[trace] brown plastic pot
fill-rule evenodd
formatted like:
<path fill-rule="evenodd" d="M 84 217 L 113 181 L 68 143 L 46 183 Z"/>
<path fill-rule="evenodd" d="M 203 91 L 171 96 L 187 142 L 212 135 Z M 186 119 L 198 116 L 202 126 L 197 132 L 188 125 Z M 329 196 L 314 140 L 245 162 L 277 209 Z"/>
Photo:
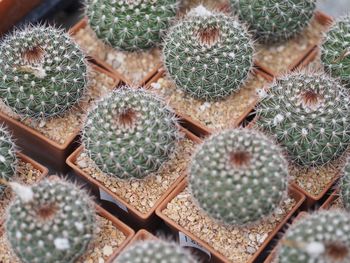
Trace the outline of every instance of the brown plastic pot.
<path fill-rule="evenodd" d="M 92 191 L 100 202 L 103 201 L 100 197 L 102 191 L 106 193 L 108 197 L 112 202 L 103 202 L 105 207 L 108 207 L 109 210 L 118 215 L 119 218 L 126 222 L 130 225 L 137 229 L 143 228 L 150 229 L 154 229 L 157 225 L 160 222 L 155 214 L 156 209 L 162 202 L 174 189 L 185 177 L 185 174 L 181 175 L 176 180 L 162 196 L 155 203 L 153 207 L 146 213 L 142 213 L 123 199 L 114 193 L 107 187 L 102 184 L 97 180 L 93 178 L 87 174 L 75 164 L 78 157 L 83 151 L 83 146 L 81 146 L 73 152 L 67 159 L 67 164 L 74 170 L 75 174 L 82 178 L 83 180 L 88 181 L 92 189 Z M 200 139 L 188 131 L 182 128 L 183 131 L 186 135 L 186 137 L 196 143 L 200 143 Z"/>
<path fill-rule="evenodd" d="M 78 147 L 79 143 L 80 128 L 75 131 L 73 135 L 70 136 L 64 144 L 60 144 L 48 138 L 36 130 L 24 124 L 18 120 L 12 118 L 0 111 L 0 120 L 6 124 L 16 139 L 16 143 L 22 150 L 26 154 L 36 159 L 53 168 L 58 172 L 65 173 L 68 169 L 66 162 L 67 157 Z M 119 80 L 114 75 L 102 68 L 100 68 L 95 65 L 89 64 L 93 69 L 107 75 L 115 80 L 114 86 L 117 87 Z"/>
<path fill-rule="evenodd" d="M 135 83 L 122 74 L 116 69 L 115 69 L 109 64 L 101 59 L 89 54 L 87 54 L 91 61 L 92 62 L 105 69 L 117 76 L 123 83 L 132 86 L 142 87 L 143 86 L 156 74 L 161 66 L 162 65 L 159 65 L 147 74 L 145 78 L 139 83 Z M 69 31 L 70 35 L 74 38 L 78 31 L 84 28 L 88 25 L 88 19 L 89 18 L 85 17 L 72 27 Z"/>
<path fill-rule="evenodd" d="M 176 235 L 181 233 L 190 238 L 193 243 L 199 245 L 201 252 L 206 251 L 206 253 L 210 253 L 211 262 L 229 263 L 230 261 L 224 256 L 215 250 L 209 245 L 181 226 L 169 218 L 162 212 L 172 200 L 186 188 L 187 184 L 187 180 L 185 178 L 175 189 L 161 204 L 157 209 L 156 213 L 170 228 Z M 305 196 L 292 187 L 289 187 L 289 195 L 295 199 L 296 203 L 292 209 L 270 234 L 268 236 L 261 246 L 257 251 L 250 259 L 247 263 L 253 263 L 259 256 L 270 242 L 287 222 L 297 211 L 305 200 Z"/>

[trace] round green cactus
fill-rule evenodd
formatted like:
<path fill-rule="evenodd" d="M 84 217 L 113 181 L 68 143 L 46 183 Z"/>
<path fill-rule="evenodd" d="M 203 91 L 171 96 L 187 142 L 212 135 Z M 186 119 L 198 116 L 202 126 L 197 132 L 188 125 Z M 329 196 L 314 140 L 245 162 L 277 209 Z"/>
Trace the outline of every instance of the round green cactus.
<path fill-rule="evenodd" d="M 271 43 L 272 42 L 278 42 L 286 40 L 301 32 L 310 22 L 314 14 L 316 6 L 316 0 L 261 0 L 257 1 L 247 0 L 230 0 L 233 12 L 238 15 L 239 19 L 243 22 L 249 25 L 250 29 L 252 30 L 259 41 Z"/>
<path fill-rule="evenodd" d="M 350 262 L 350 214 L 336 210 L 334 211 L 324 211 L 309 215 L 294 223 L 288 230 L 281 242 L 282 245 L 279 247 L 277 255 L 279 263 L 308 263 L 312 262 L 323 263 L 345 263 Z"/>
<path fill-rule="evenodd" d="M 161 41 L 162 34 L 166 31 L 172 19 L 175 18 L 178 5 L 178 0 L 137 0 L 133 1 L 123 0 L 119 1 L 103 0 L 86 0 L 86 13 L 91 27 L 95 32 L 98 38 L 112 46 L 112 47 L 128 51 L 133 51 L 143 49 L 148 49 L 158 45 Z"/>
<path fill-rule="evenodd" d="M 52 27 L 46 27 L 40 26 L 29 26 L 21 30 L 17 30 L 5 38 L 0 47 L 0 95 L 5 104 L 18 114 L 24 117 L 37 118 L 43 118 L 54 117 L 62 114 L 73 107 L 81 98 L 85 94 L 87 77 L 86 76 L 87 67 L 84 56 L 78 47 L 63 30 Z"/>
<path fill-rule="evenodd" d="M 346 210 L 350 211 L 350 158 L 348 158 L 343 169 L 343 175 L 340 181 L 340 195 L 342 202 L 343 205 Z"/>
<path fill-rule="evenodd" d="M 348 87 L 350 83 L 350 31 L 350 16 L 344 16 L 337 21 L 328 32 L 325 37 L 322 47 L 321 51 L 321 59 L 323 64 L 325 68 L 333 77 L 340 78 Z"/>
<path fill-rule="evenodd" d="M 96 226 L 95 221 L 95 211 L 91 201 L 87 193 L 74 185 L 61 180 L 45 180 L 31 187 L 20 185 L 16 183 L 10 183 L 17 196 L 9 208 L 5 225 L 5 230 L 7 238 L 14 252 L 22 262 L 31 263 L 37 263 L 41 262 L 50 263 L 62 262 L 73 263 L 78 258 L 84 254 L 93 237 Z"/>
<path fill-rule="evenodd" d="M 126 179 L 134 178 L 141 179 L 153 172 L 157 171 L 163 163 L 167 161 L 175 150 L 180 135 L 175 114 L 159 99 L 143 90 L 124 87 L 113 92 L 98 103 L 96 107 L 89 112 L 87 118 L 82 137 L 86 150 L 91 159 L 95 161 L 96 165 L 105 173 Z"/>
<path fill-rule="evenodd" d="M 217 13 L 209 11 L 202 6 L 196 8 L 191 10 L 185 18 L 176 25 L 170 29 L 165 41 L 163 51 L 164 63 L 170 77 L 175 81 L 176 85 L 186 93 L 196 98 L 204 100 L 215 100 L 222 99 L 235 92 L 244 84 L 252 68 L 254 50 L 252 41 L 248 33 L 243 26 L 233 19 L 221 13 Z"/>
<path fill-rule="evenodd" d="M 180 247 L 174 244 L 160 240 L 146 240 L 144 241 L 139 241 L 132 245 L 118 256 L 114 262 L 115 263 L 126 263 L 124 262 L 133 263 L 193 263 L 197 262 L 194 258 Z"/>
<path fill-rule="evenodd" d="M 225 131 L 213 136 L 205 141 L 199 148 L 193 158 L 190 166 L 189 173 L 190 177 L 189 184 L 194 199 L 198 204 L 209 216 L 230 225 L 240 225 L 252 224 L 269 215 L 279 206 L 284 196 L 286 196 L 288 180 L 288 166 L 279 147 L 274 144 L 271 140 L 261 133 L 250 129 L 236 129 Z"/>
<path fill-rule="evenodd" d="M 285 149 L 288 153 L 290 159 L 300 165 L 307 166 L 312 166 L 323 165 L 341 156 L 347 148 L 350 142 L 349 96 L 341 85 L 334 79 L 324 75 L 316 73 L 301 72 L 292 74 L 281 78 L 275 82 L 270 89 L 270 92 L 262 100 L 257 107 L 257 116 L 256 127 L 269 134 L 273 135 L 276 139 Z"/>

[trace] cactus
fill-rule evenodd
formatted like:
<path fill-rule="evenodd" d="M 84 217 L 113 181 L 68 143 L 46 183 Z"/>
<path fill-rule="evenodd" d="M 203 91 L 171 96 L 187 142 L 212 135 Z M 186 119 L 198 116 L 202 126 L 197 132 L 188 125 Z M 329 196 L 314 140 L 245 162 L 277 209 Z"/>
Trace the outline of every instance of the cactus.
<path fill-rule="evenodd" d="M 16 156 L 16 152 L 15 151 L 16 147 L 14 143 L 10 134 L 4 126 L 0 126 L 0 180 L 0 198 L 5 188 L 5 185 L 3 183 L 6 182 L 10 180 L 15 174 L 18 161 Z M 4 181 L 2 184 L 1 180 L 2 181 Z"/>
<path fill-rule="evenodd" d="M 324 66 L 326 70 L 335 78 L 340 78 L 348 87 L 350 84 L 350 44 L 350 16 L 344 16 L 337 21 L 332 27 L 326 35 L 322 46 L 321 59 Z"/>
<path fill-rule="evenodd" d="M 218 134 L 214 135 L 203 143 L 198 149 L 192 159 L 189 171 L 189 184 L 192 195 L 194 199 L 203 210 L 211 217 L 229 225 L 235 225 L 242 226 L 255 223 L 274 212 L 281 202 L 283 197 L 287 194 L 288 173 L 287 164 L 279 147 L 274 144 L 271 140 L 261 133 L 250 129 L 236 129 L 232 130 L 227 130 Z"/>
<path fill-rule="evenodd" d="M 17 196 L 9 208 L 5 225 L 5 232 L 12 249 L 21 261 L 27 263 L 36 263 L 43 262 L 47 263 L 62 262 L 71 263 L 84 254 L 94 235 L 95 223 L 95 212 L 89 197 L 87 193 L 74 185 L 62 180 L 45 180 L 31 187 L 21 185 L 16 183 L 10 183 Z"/>
<path fill-rule="evenodd" d="M 340 181 L 340 195 L 342 202 L 343 205 L 346 210 L 350 212 L 350 158 L 348 158 L 343 169 L 343 175 Z"/>
<path fill-rule="evenodd" d="M 168 34 L 165 40 L 163 52 L 164 62 L 170 78 L 175 82 L 177 87 L 181 89 L 186 93 L 195 98 L 209 101 L 222 99 L 235 92 L 244 84 L 252 68 L 254 50 L 252 41 L 248 33 L 243 26 L 233 19 L 220 13 L 209 11 L 202 6 L 196 8 L 191 10 L 185 18 L 176 25 L 170 29 Z"/>
<path fill-rule="evenodd" d="M 230 0 L 233 12 L 238 15 L 239 19 L 248 25 L 260 42 L 263 42 L 267 43 L 284 41 L 292 37 L 301 32 L 304 28 L 308 26 L 313 16 L 316 6 L 316 1 L 314 0 L 266 0 L 262 1 L 242 0 Z"/>
<path fill-rule="evenodd" d="M 63 30 L 52 27 L 39 26 L 28 26 L 21 30 L 17 30 L 6 37 L 0 46 L 0 95 L 5 104 L 10 107 L 13 111 L 23 117 L 36 118 L 46 118 L 58 116 L 70 109 L 81 99 L 85 92 L 87 79 L 86 74 L 87 68 L 84 56 L 78 47 Z"/>
<path fill-rule="evenodd" d="M 349 145 L 350 139 L 349 98 L 347 93 L 341 85 L 333 78 L 317 73 L 299 72 L 281 78 L 275 82 L 272 86 L 269 93 L 262 100 L 257 107 L 256 127 L 269 134 L 273 135 L 280 144 L 284 147 L 288 154 L 291 161 L 307 167 L 323 165 L 331 161 L 340 157 L 345 151 Z"/>
<path fill-rule="evenodd" d="M 162 164 L 168 160 L 174 152 L 180 135 L 174 113 L 160 100 L 152 95 L 141 89 L 132 89 L 123 87 L 110 94 L 99 102 L 88 114 L 82 137 L 87 153 L 89 156 L 103 172 L 124 179 L 128 179 L 132 178 L 141 179 L 160 168 Z"/>
<path fill-rule="evenodd" d="M 132 245 L 118 256 L 113 263 L 169 263 L 193 263 L 197 262 L 192 256 L 185 251 L 180 247 L 174 244 L 160 240 L 146 240 L 144 241 L 139 241 Z"/>
<path fill-rule="evenodd" d="M 350 262 L 350 214 L 348 213 L 335 210 L 336 211 L 321 211 L 301 219 L 290 227 L 283 238 L 277 254 L 279 263 L 308 263 L 312 262 L 325 263 L 343 263 Z"/>
<path fill-rule="evenodd" d="M 171 20 L 175 18 L 178 5 L 178 0 L 142 0 L 130 1 L 124 0 L 120 1 L 112 0 L 86 0 L 86 13 L 90 26 L 94 31 L 98 38 L 115 48 L 127 51 L 131 51 L 148 49 L 160 44 L 162 35 L 169 26 Z"/>

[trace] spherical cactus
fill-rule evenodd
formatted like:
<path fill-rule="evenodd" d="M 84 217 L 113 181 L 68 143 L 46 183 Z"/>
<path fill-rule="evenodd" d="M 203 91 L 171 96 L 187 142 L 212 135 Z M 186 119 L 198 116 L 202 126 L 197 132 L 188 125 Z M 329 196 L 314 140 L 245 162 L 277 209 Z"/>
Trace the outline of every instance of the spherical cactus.
<path fill-rule="evenodd" d="M 340 195 L 342 202 L 343 205 L 346 210 L 350 211 L 350 158 L 348 158 L 345 165 L 343 169 L 343 175 L 340 181 Z"/>
<path fill-rule="evenodd" d="M 89 197 L 87 193 L 73 185 L 67 182 L 59 180 L 52 181 L 46 180 L 31 187 L 20 185 L 16 183 L 10 183 L 17 196 L 9 208 L 5 225 L 5 232 L 12 249 L 21 261 L 27 263 L 37 263 L 41 262 L 50 263 L 62 262 L 73 263 L 78 258 L 84 254 L 94 235 L 95 223 L 95 212 Z"/>
<path fill-rule="evenodd" d="M 62 114 L 69 109 L 82 98 L 85 92 L 87 79 L 86 74 L 87 68 L 84 56 L 78 47 L 64 31 L 53 27 L 35 26 L 28 26 L 22 30 L 18 30 L 6 37 L 0 46 L 0 95 L 2 100 L 15 112 L 25 117 L 36 118 L 43 118 L 54 117 Z"/>
<path fill-rule="evenodd" d="M 124 87 L 110 94 L 99 102 L 96 107 L 89 112 L 87 118 L 82 137 L 87 152 L 90 157 L 103 172 L 125 179 L 129 179 L 134 178 L 141 179 L 153 172 L 157 171 L 163 163 L 167 161 L 175 150 L 180 135 L 175 114 L 162 101 L 143 90 L 139 89 L 137 90 Z"/>
<path fill-rule="evenodd" d="M 340 78 L 345 84 L 350 85 L 350 39 L 350 16 L 346 16 L 339 19 L 333 26 L 326 35 L 322 46 L 321 59 L 324 66 L 327 71 L 334 77 Z"/>
<path fill-rule="evenodd" d="M 281 245 L 278 250 L 278 263 L 308 263 L 312 262 L 316 263 L 345 263 L 350 262 L 350 215 L 347 213 L 338 211 L 324 211 L 313 214 L 301 219 L 293 224 L 288 230 L 281 242 Z"/>
<path fill-rule="evenodd" d="M 288 174 L 287 163 L 283 156 L 279 147 L 274 144 L 271 140 L 261 133 L 250 129 L 235 129 L 225 131 L 213 136 L 204 142 L 199 148 L 193 157 L 189 172 L 189 186 L 194 199 L 203 210 L 211 217 L 229 225 L 237 225 L 242 226 L 248 224 L 252 224 L 269 215 L 279 206 L 283 198 L 287 192 Z"/>
<path fill-rule="evenodd" d="M 134 244 L 127 249 L 118 256 L 114 262 L 115 263 L 171 263 L 193 263 L 197 262 L 192 257 L 192 256 L 185 251 L 180 247 L 174 244 L 170 243 L 160 240 L 146 240 L 144 241 L 140 241 Z"/>
<path fill-rule="evenodd" d="M 163 52 L 164 62 L 169 75 L 175 82 L 178 87 L 188 94 L 196 98 L 204 100 L 219 100 L 237 91 L 245 82 L 252 67 L 254 50 L 252 41 L 248 33 L 243 26 L 233 19 L 220 13 L 214 13 L 205 9 L 202 5 L 196 8 L 191 10 L 187 16 L 175 26 L 171 28 L 165 40 Z"/>
<path fill-rule="evenodd" d="M 10 134 L 5 127 L 1 126 L 0 127 L 0 181 L 2 180 L 5 182 L 9 181 L 15 174 L 16 173 L 17 159 L 15 149 L 16 148 L 14 143 Z M 6 186 L 4 184 L 0 182 L 0 199 Z"/>
<path fill-rule="evenodd" d="M 124 0 L 120 1 L 112 0 L 86 0 L 86 13 L 91 27 L 95 32 L 97 37 L 115 48 L 129 51 L 133 51 L 141 49 L 148 49 L 160 43 L 162 35 L 169 25 L 171 20 L 175 18 L 178 4 L 178 0 L 142 0 L 130 1 Z"/>
<path fill-rule="evenodd" d="M 350 142 L 349 98 L 347 93 L 341 85 L 334 79 L 321 74 L 301 72 L 303 73 L 294 73 L 288 76 L 280 78 L 272 86 L 269 93 L 262 100 L 257 107 L 257 111 L 256 126 L 265 132 L 274 136 L 279 143 L 285 148 L 291 160 L 300 165 L 307 166 L 312 166 L 323 165 L 341 156 L 347 148 Z"/>
<path fill-rule="evenodd" d="M 294 0 L 290 1 L 280 0 L 266 0 L 262 1 L 240 0 L 230 0 L 233 12 L 238 15 L 239 19 L 243 22 L 249 25 L 250 29 L 252 30 L 260 42 L 278 42 L 286 40 L 301 32 L 309 23 L 313 16 L 316 6 L 316 0 Z"/>

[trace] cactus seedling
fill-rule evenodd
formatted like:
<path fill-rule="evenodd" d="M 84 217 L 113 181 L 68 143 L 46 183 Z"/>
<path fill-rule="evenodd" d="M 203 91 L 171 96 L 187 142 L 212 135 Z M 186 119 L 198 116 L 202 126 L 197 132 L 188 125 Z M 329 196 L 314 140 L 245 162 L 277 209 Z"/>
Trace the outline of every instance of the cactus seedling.
<path fill-rule="evenodd" d="M 132 178 L 141 179 L 153 172 L 157 171 L 163 163 L 167 161 L 174 152 L 180 135 L 179 132 L 175 115 L 162 101 L 141 89 L 136 90 L 125 87 L 113 92 L 99 102 L 88 114 L 82 137 L 87 152 L 90 157 L 103 172 L 121 178 L 128 179 Z"/>
<path fill-rule="evenodd" d="M 230 0 L 233 12 L 238 15 L 239 19 L 244 23 L 248 24 L 250 28 L 254 33 L 260 42 L 280 42 L 289 39 L 302 31 L 310 22 L 313 16 L 316 5 L 316 0 L 259 0 L 255 1 L 249 0 Z"/>
<path fill-rule="evenodd" d="M 189 171 L 190 178 L 189 183 L 192 194 L 195 200 L 202 209 L 213 218 L 230 225 L 237 225 L 241 226 L 254 223 L 274 212 L 286 194 L 288 179 L 288 174 L 287 163 L 282 154 L 281 149 L 277 146 L 269 139 L 261 133 L 250 129 L 236 129 L 234 130 L 227 130 L 211 137 L 202 144 L 194 155 Z"/>
<path fill-rule="evenodd" d="M 4 39 L 0 46 L 0 95 L 5 104 L 10 107 L 13 111 L 23 117 L 36 118 L 46 118 L 58 116 L 70 109 L 81 99 L 85 92 L 87 79 L 86 74 L 87 68 L 83 54 L 77 46 L 66 33 L 59 29 L 52 27 L 46 27 L 40 26 L 28 26 L 24 29 L 15 31 Z"/>
<path fill-rule="evenodd" d="M 22 262 L 29 263 L 39 263 L 43 262 L 50 263 L 63 262 L 72 263 L 84 253 L 93 237 L 95 227 L 95 212 L 89 197 L 87 193 L 73 185 L 67 182 L 59 180 L 53 181 L 45 180 L 31 187 L 25 186 L 15 183 L 9 183 L 18 196 L 9 208 L 5 226 L 6 235 L 12 249 Z"/>
<path fill-rule="evenodd" d="M 98 38 L 111 45 L 112 47 L 128 51 L 133 51 L 143 49 L 148 49 L 157 45 L 161 42 L 162 35 L 169 25 L 171 20 L 175 18 L 178 2 L 177 0 L 139 0 L 133 1 L 123 0 L 119 1 L 113 0 L 86 0 L 86 13 L 88 17 L 90 26 L 95 32 Z"/>
<path fill-rule="evenodd" d="M 202 6 L 196 8 L 191 10 L 185 18 L 176 25 L 170 29 L 165 41 L 163 52 L 164 62 L 169 75 L 175 82 L 178 87 L 191 96 L 204 100 L 217 100 L 222 99 L 235 92 L 244 84 L 252 68 L 253 56 L 253 44 L 250 36 L 243 26 L 233 19 L 220 13 L 209 11 Z"/>
<path fill-rule="evenodd" d="M 350 211 L 350 159 L 348 158 L 345 165 L 343 169 L 343 175 L 340 181 L 340 195 L 344 208 L 348 211 Z"/>

